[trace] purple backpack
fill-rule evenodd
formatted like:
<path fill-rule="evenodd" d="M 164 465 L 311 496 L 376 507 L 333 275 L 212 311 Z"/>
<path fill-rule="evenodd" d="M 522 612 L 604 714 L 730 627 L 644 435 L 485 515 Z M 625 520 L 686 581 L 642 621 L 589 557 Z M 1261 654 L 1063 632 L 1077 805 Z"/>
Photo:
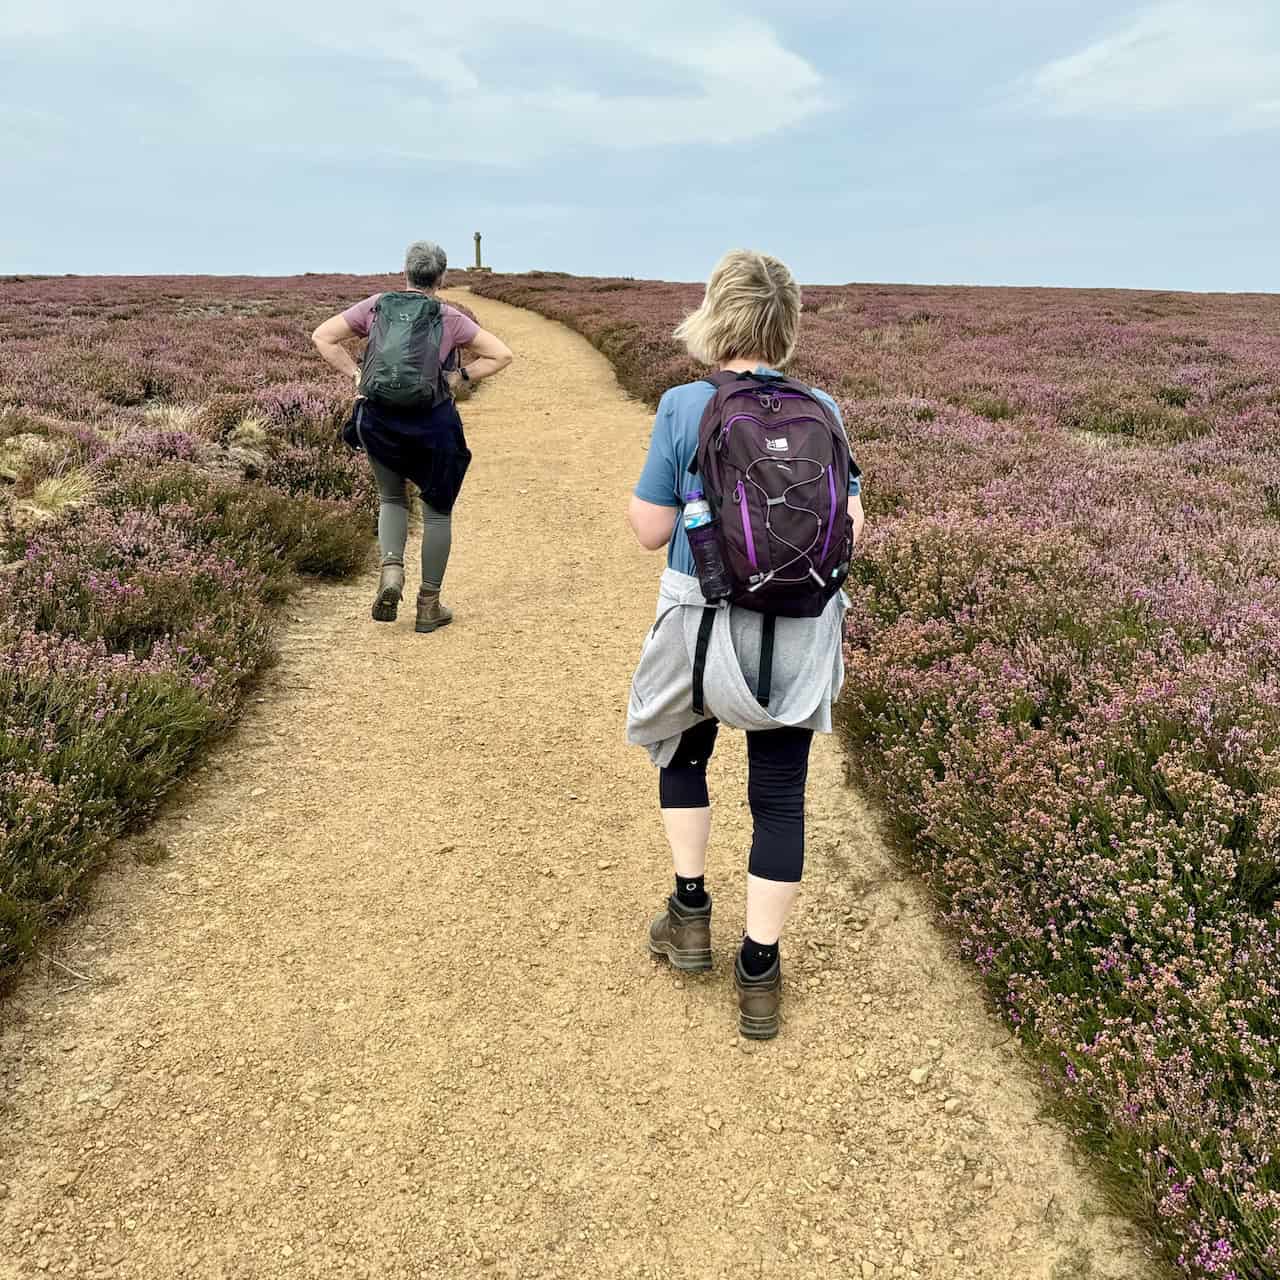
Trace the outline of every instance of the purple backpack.
<path fill-rule="evenodd" d="M 717 519 L 724 561 L 733 585 L 729 602 L 770 616 L 818 617 L 847 578 L 852 552 L 852 523 L 847 512 L 850 474 L 859 474 L 851 456 L 846 435 L 833 411 L 805 385 L 778 375 L 720 372 L 705 379 L 716 389 L 701 418 L 696 459 L 690 470 L 700 475 L 703 490 Z"/>

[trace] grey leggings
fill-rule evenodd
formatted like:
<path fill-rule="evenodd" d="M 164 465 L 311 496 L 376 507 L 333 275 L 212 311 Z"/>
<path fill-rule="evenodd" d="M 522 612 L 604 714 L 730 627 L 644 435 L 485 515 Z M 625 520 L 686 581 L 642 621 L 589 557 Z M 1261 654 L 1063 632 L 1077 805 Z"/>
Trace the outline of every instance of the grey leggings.
<path fill-rule="evenodd" d="M 390 559 L 403 561 L 408 536 L 409 500 L 405 478 L 388 469 L 369 455 L 369 460 L 380 495 L 378 537 L 383 561 Z M 423 586 L 437 591 L 441 588 L 451 549 L 452 533 L 450 515 L 441 513 L 423 501 L 424 525 L 421 553 Z"/>

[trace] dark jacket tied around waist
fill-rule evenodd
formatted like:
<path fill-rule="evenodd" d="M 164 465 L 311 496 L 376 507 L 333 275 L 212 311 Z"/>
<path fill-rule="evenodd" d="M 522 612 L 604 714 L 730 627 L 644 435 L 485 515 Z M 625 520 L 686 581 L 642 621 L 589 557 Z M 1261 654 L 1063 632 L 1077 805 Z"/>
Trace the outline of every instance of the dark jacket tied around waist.
<path fill-rule="evenodd" d="M 363 448 L 383 466 L 413 482 L 419 489 L 425 502 L 444 515 L 450 513 L 461 489 L 472 455 L 467 446 L 456 404 L 451 398 L 429 410 L 396 411 L 360 398 L 343 432 L 343 440 L 353 448 Z"/>

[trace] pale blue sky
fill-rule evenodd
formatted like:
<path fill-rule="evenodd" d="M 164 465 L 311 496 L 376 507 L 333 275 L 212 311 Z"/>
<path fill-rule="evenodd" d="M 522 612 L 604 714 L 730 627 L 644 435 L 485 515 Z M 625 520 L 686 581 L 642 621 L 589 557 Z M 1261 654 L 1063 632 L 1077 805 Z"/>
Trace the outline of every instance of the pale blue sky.
<path fill-rule="evenodd" d="M 713 3 L 490 0 L 475 7 L 392 3 L 325 0 L 45 0 L 0 12 L 0 272 L 276 273 L 393 270 L 408 239 L 434 237 L 463 266 L 478 228 L 495 267 L 699 279 L 725 247 L 747 244 L 783 255 L 805 281 L 959 282 L 1280 291 L 1280 6 L 1268 0 L 910 0 Z"/>

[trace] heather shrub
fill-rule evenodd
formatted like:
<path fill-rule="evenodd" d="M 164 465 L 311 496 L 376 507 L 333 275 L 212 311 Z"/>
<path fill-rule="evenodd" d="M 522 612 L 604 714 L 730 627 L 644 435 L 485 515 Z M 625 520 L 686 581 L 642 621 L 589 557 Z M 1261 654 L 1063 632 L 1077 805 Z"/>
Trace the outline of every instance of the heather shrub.
<path fill-rule="evenodd" d="M 242 421 L 255 411 L 255 398 L 247 393 L 217 393 L 204 402 L 197 411 L 194 427 L 200 434 L 216 440 L 228 437 Z"/>
<path fill-rule="evenodd" d="M 350 500 L 358 498 L 365 490 L 367 481 L 364 470 L 338 449 L 309 449 L 299 446 L 287 446 L 278 451 L 269 461 L 263 473 L 265 482 L 290 494 L 310 494 L 333 500 Z"/>
<path fill-rule="evenodd" d="M 966 404 L 974 413 L 993 421 L 998 421 L 1013 417 L 1016 411 L 1014 407 L 1006 397 L 992 393 L 975 392 L 966 399 L 962 399 L 959 403 Z"/>
<path fill-rule="evenodd" d="M 1181 411 L 1181 406 L 1173 406 L 1166 400 L 1148 399 L 1135 389 L 1119 393 L 1099 388 L 1063 414 L 1063 424 L 1077 430 L 1117 436 L 1146 443 L 1175 443 L 1204 435 L 1212 429 L 1209 421 L 1198 415 Z"/>
<path fill-rule="evenodd" d="M 23 957 L 43 927 L 73 906 L 82 877 L 100 861 L 111 838 L 145 815 L 169 786 L 202 740 L 226 717 L 227 709 L 191 680 L 172 646 L 143 660 L 110 653 L 102 643 L 92 644 L 53 634 L 12 629 L 0 632 L 0 864 L 0 972 Z"/>
<path fill-rule="evenodd" d="M 875 793 L 905 837 L 904 855 L 934 890 L 939 912 L 1023 1044 L 1036 1053 L 1054 1103 L 1115 1188 L 1153 1229 L 1179 1273 L 1202 1280 L 1263 1280 L 1280 1274 L 1280 513 L 1280 302 L 1267 298 L 855 286 L 808 290 L 795 374 L 837 393 L 865 478 L 869 528 L 848 585 L 847 686 L 839 712 L 853 776 Z M 608 293 L 607 312 L 593 283 L 541 275 L 477 280 L 474 290 L 566 320 L 612 356 L 624 386 L 653 403 L 668 385 L 698 375 L 668 336 L 681 315 L 698 304 L 702 286 L 658 283 Z"/>
<path fill-rule="evenodd" d="M 287 596 L 295 573 L 342 578 L 360 569 L 369 554 L 368 522 L 357 518 L 350 505 L 303 494 L 288 495 L 261 484 L 240 482 L 214 475 L 189 464 L 175 464 L 162 468 L 130 466 L 117 469 L 101 505 L 115 511 L 144 510 L 171 516 L 180 512 L 188 538 L 198 545 L 216 547 L 241 565 L 253 568 L 263 577 L 262 588 L 273 601 Z"/>
<path fill-rule="evenodd" d="M 245 686 L 271 657 L 271 604 L 285 599 L 300 574 L 343 575 L 365 563 L 371 541 L 373 490 L 366 465 L 336 439 L 350 392 L 319 363 L 307 337 L 319 319 L 394 281 L 316 276 L 303 281 L 225 280 L 13 279 L 0 286 L 0 653 L 0 972 L 28 951 L 40 930 L 74 904 L 85 875 L 100 861 L 113 837 L 143 819 L 205 740 L 235 718 Z"/>
<path fill-rule="evenodd" d="M 11 617 L 20 628 L 102 642 L 107 651 L 147 660 L 155 648 L 178 641 L 195 679 L 202 684 L 234 687 L 255 670 L 267 649 L 268 631 L 259 575 L 218 551 L 194 543 L 186 537 L 190 508 L 168 507 L 157 513 L 96 508 L 80 519 L 33 533 L 23 552 L 23 564 L 14 578 Z"/>
<path fill-rule="evenodd" d="M 9 406 L 0 408 L 0 442 L 24 436 L 43 437 L 47 432 L 49 420 L 32 412 Z"/>
<path fill-rule="evenodd" d="M 132 406 L 144 404 L 148 398 L 146 383 L 141 371 L 124 362 L 110 359 L 95 351 L 81 352 L 69 371 L 69 381 L 96 395 L 108 404 L 116 406 Z"/>
<path fill-rule="evenodd" d="M 1185 408 L 1194 396 L 1194 392 L 1192 388 L 1184 386 L 1161 386 L 1155 390 L 1155 398 L 1166 405 L 1177 408 Z"/>

